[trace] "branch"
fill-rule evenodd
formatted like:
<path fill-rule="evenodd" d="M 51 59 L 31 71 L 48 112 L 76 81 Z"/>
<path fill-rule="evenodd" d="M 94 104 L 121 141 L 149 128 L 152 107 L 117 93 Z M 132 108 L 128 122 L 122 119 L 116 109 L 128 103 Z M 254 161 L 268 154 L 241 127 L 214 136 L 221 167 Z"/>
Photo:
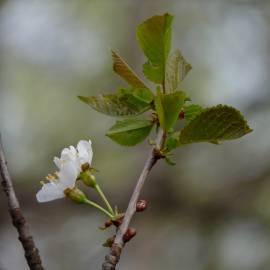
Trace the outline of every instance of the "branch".
<path fill-rule="evenodd" d="M 44 270 L 41 261 L 38 249 L 36 247 L 33 239 L 30 233 L 28 225 L 24 217 L 20 208 L 19 202 L 16 196 L 15 191 L 13 187 L 12 181 L 7 167 L 7 162 L 5 158 L 1 139 L 0 135 L 0 172 L 2 179 L 1 183 L 5 194 L 6 194 L 8 203 L 8 210 L 12 220 L 13 225 L 17 230 L 19 235 L 19 239 L 22 245 L 25 252 L 25 257 L 30 269 L 33 270 Z"/>
<path fill-rule="evenodd" d="M 161 157 L 159 154 L 159 151 L 162 147 L 166 138 L 165 134 L 160 127 L 158 134 L 157 133 L 156 145 L 149 154 L 143 169 L 137 182 L 125 213 L 123 221 L 117 232 L 114 242 L 111 248 L 110 254 L 105 256 L 105 261 L 102 266 L 102 270 L 115 270 L 115 267 L 118 262 L 120 258 L 121 252 L 124 246 L 123 237 L 126 232 L 128 228 L 132 218 L 136 211 L 136 204 L 138 200 L 143 186 L 151 170 L 156 163 Z"/>

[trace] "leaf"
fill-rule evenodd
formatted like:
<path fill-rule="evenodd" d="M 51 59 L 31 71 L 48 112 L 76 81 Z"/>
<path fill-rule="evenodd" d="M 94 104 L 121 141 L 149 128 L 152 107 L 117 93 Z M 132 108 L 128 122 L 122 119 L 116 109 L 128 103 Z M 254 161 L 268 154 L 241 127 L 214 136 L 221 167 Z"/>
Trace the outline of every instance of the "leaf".
<path fill-rule="evenodd" d="M 151 121 L 142 119 L 136 119 L 132 118 L 130 119 L 126 119 L 121 121 L 117 121 L 109 130 L 106 135 L 114 141 L 121 145 L 128 146 L 132 146 L 144 140 L 149 134 L 153 126 L 153 124 Z"/>
<path fill-rule="evenodd" d="M 129 66 L 116 52 L 112 51 L 113 65 L 113 70 L 120 76 L 128 83 L 135 88 L 147 88 L 143 82 L 141 80 Z"/>
<path fill-rule="evenodd" d="M 166 142 L 166 152 L 169 152 L 174 149 L 178 147 L 179 145 L 179 138 L 180 132 L 178 131 L 176 132 L 174 132 L 170 134 L 169 135 Z"/>
<path fill-rule="evenodd" d="M 132 90 L 132 95 L 139 100 L 145 103 L 149 104 L 153 101 L 154 97 L 153 93 L 149 89 L 145 88 L 137 88 Z"/>
<path fill-rule="evenodd" d="M 165 159 L 166 163 L 171 166 L 175 166 L 176 164 L 176 162 L 175 161 L 171 159 L 172 158 L 167 155 L 165 157 Z"/>
<path fill-rule="evenodd" d="M 125 116 L 138 115 L 142 113 L 151 108 L 152 107 L 148 104 L 144 102 L 138 101 L 134 96 L 132 101 L 129 94 L 128 96 L 127 96 L 115 94 L 110 94 L 112 95 L 107 95 L 91 96 L 87 97 L 79 96 L 79 99 L 87 104 L 97 111 L 111 116 Z"/>
<path fill-rule="evenodd" d="M 125 100 L 129 105 L 130 106 L 135 106 L 135 107 L 143 112 L 151 108 L 152 106 L 151 104 L 154 98 L 154 96 L 152 92 L 149 89 L 145 88 L 125 89 L 122 88 L 117 90 L 117 92 L 121 100 Z"/>
<path fill-rule="evenodd" d="M 177 50 L 169 56 L 166 66 L 165 78 L 165 82 L 166 90 L 169 92 L 174 92 L 178 87 L 185 77 L 192 68 L 192 67 L 184 58 L 179 50 Z"/>
<path fill-rule="evenodd" d="M 194 119 L 197 115 L 201 113 L 203 109 L 200 105 L 192 104 L 193 105 L 184 106 L 184 117 L 187 122 L 189 122 Z"/>
<path fill-rule="evenodd" d="M 185 93 L 181 91 L 177 91 L 173 93 L 167 94 L 162 94 L 160 90 L 157 90 L 157 95 L 155 99 L 155 107 L 157 112 L 160 125 L 165 131 L 168 131 L 173 127 L 177 120 L 180 111 L 183 106 L 185 99 Z"/>
<path fill-rule="evenodd" d="M 163 76 L 164 71 L 162 66 L 153 66 L 148 60 L 143 66 L 143 72 L 146 78 L 153 82 L 157 84 L 162 84 L 164 79 L 164 74 Z"/>
<path fill-rule="evenodd" d="M 252 131 L 249 127 L 247 123 L 239 111 L 231 107 L 224 105 L 220 105 L 205 109 L 186 125 L 182 130 L 180 134 L 179 141 L 181 145 L 193 143 L 204 142 L 208 142 L 217 144 L 220 141 L 230 140 L 239 138 L 251 132 Z"/>
<path fill-rule="evenodd" d="M 161 88 L 157 88 L 157 94 L 155 98 L 155 109 L 158 116 L 158 119 L 160 124 L 163 128 L 164 130 L 165 124 L 165 113 L 162 100 L 162 95 L 160 89 Z"/>
<path fill-rule="evenodd" d="M 147 78 L 156 83 L 162 83 L 165 78 L 165 67 L 168 56 L 170 51 L 171 43 L 171 33 L 173 17 L 170 14 L 166 13 L 167 14 L 154 16 L 139 25 L 136 32 L 137 38 L 142 49 L 149 61 L 144 65 L 144 73 Z"/>

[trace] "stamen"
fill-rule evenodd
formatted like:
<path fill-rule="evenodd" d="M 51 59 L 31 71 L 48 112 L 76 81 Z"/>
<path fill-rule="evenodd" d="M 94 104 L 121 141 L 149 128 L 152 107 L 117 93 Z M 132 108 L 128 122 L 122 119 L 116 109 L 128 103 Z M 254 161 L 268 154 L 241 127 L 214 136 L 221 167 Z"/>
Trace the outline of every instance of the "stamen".
<path fill-rule="evenodd" d="M 56 172 L 52 174 L 48 174 L 45 178 L 47 181 L 52 182 L 57 182 L 59 177 L 58 178 L 57 172 Z"/>

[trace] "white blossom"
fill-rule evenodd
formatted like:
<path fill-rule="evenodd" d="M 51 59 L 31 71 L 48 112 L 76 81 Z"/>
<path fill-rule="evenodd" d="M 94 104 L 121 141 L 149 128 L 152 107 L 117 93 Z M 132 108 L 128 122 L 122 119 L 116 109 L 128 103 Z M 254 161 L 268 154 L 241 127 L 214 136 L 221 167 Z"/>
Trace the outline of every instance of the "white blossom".
<path fill-rule="evenodd" d="M 36 195 L 37 201 L 40 202 L 46 202 L 65 197 L 65 192 L 66 190 L 75 188 L 75 184 L 77 179 L 82 170 L 81 166 L 87 163 L 90 167 L 92 161 L 93 153 L 90 139 L 89 141 L 81 140 L 77 145 L 77 147 L 71 146 L 62 150 L 60 158 L 56 157 L 54 158 L 54 162 L 58 168 L 60 170 L 52 175 L 47 176 L 48 183 L 43 183 L 43 185 Z"/>
<path fill-rule="evenodd" d="M 54 161 L 56 165 L 60 170 L 64 164 L 68 162 L 73 162 L 76 167 L 79 174 L 81 171 L 81 166 L 86 163 L 90 164 L 91 165 L 93 154 L 91 141 L 82 140 L 77 144 L 77 148 L 73 147 L 75 146 L 70 146 L 69 148 L 65 148 L 62 150 L 60 158 L 56 157 L 55 156 Z"/>
<path fill-rule="evenodd" d="M 48 183 L 44 183 L 41 189 L 37 192 L 36 197 L 38 202 L 46 202 L 58 199 L 65 197 L 65 190 L 69 189 L 73 189 L 75 186 L 76 181 L 77 177 L 77 169 L 72 162 L 66 162 L 62 167 L 60 171 L 55 173 L 54 175 L 50 175 L 47 177 Z"/>

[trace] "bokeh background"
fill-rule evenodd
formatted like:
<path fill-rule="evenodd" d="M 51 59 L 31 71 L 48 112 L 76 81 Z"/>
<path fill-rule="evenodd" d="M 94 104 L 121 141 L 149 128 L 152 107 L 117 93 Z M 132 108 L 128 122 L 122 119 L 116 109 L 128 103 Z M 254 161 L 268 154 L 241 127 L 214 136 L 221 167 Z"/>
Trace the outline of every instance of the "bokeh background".
<path fill-rule="evenodd" d="M 270 90 L 270 0 L 248 0 L 184 0 L 180 1 L 90 0 L 65 1 L 57 0 L 1 0 L 0 5 L 0 127 L 10 169 L 22 208 L 30 224 L 46 269 L 54 270 L 65 269 L 99 269 L 107 250 L 100 243 L 113 234 L 113 230 L 101 231 L 97 228 L 104 222 L 104 217 L 93 209 L 73 204 L 66 199 L 44 204 L 37 204 L 35 194 L 44 176 L 55 169 L 52 160 L 64 146 L 76 144 L 78 140 L 92 138 L 94 150 L 93 165 L 101 171 L 96 176 L 110 200 L 124 211 L 149 149 L 147 142 L 132 148 L 124 148 L 115 144 L 103 135 L 115 120 L 97 113 L 77 99 L 76 95 L 93 95 L 99 93 L 109 93 L 126 84 L 112 72 L 109 48 L 113 48 L 122 55 L 139 74 L 145 59 L 138 46 L 135 36 L 135 28 L 138 23 L 155 14 L 169 12 L 175 15 L 173 35 L 173 48 L 180 48 L 187 60 L 193 65 L 193 69 L 182 86 L 192 98 L 193 102 L 208 106 L 220 103 L 231 104 L 242 111 L 254 132 L 243 138 L 217 146 L 209 144 L 196 144 L 177 150 L 175 154 L 177 165 L 171 168 L 162 161 L 154 169 L 143 191 L 142 198 L 147 199 L 151 205 L 146 212 L 136 215 L 133 224 L 139 233 L 126 248 L 118 269 L 243 270 L 270 270 Z M 6 206 L 6 199 L 0 191 L 0 270 L 28 269 L 15 230 L 11 225 Z M 87 192 L 92 199 L 96 198 L 92 192 Z"/>

